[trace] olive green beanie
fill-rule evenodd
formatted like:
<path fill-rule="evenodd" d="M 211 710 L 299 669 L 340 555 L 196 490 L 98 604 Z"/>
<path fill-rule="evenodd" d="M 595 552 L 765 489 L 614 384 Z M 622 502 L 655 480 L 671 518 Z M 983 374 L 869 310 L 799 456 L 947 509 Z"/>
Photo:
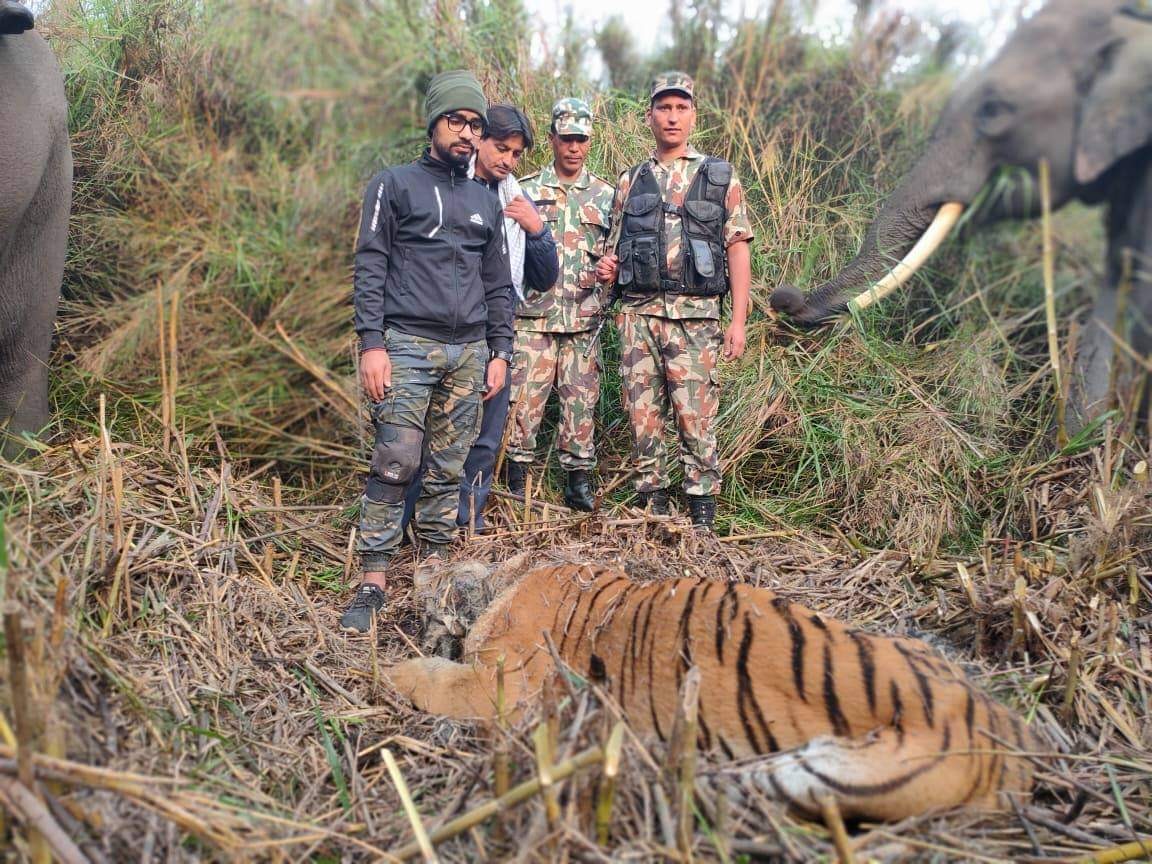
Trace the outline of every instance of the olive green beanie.
<path fill-rule="evenodd" d="M 436 75 L 429 84 L 425 102 L 426 126 L 429 133 L 439 117 L 443 114 L 463 109 L 474 111 L 486 120 L 487 101 L 476 77 L 468 70 L 449 70 Z"/>

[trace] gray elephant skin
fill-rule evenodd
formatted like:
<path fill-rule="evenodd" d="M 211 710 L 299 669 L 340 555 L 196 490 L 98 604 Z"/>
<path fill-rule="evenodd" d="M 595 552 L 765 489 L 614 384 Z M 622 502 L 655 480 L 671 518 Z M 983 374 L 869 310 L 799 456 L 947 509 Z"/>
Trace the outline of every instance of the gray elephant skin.
<path fill-rule="evenodd" d="M 53 328 L 64 269 L 72 184 L 72 161 L 67 128 L 67 107 L 61 70 L 44 39 L 33 30 L 21 29 L 16 4 L 6 3 L 0 10 L 0 449 L 8 456 L 20 451 L 18 435 L 38 432 L 48 423 L 48 364 Z"/>
<path fill-rule="evenodd" d="M 1053 0 L 1020 26 L 993 62 L 960 85 L 948 102 L 920 158 L 878 210 L 857 256 L 830 280 L 805 296 L 793 286 L 781 285 L 773 294 L 771 305 L 804 326 L 819 323 L 860 302 L 853 298 L 890 272 L 894 263 L 910 252 L 938 214 L 983 202 L 972 216 L 977 223 L 1007 218 L 1033 218 L 1040 214 L 1038 175 L 1040 160 L 1048 160 L 1053 209 L 1073 200 L 1103 205 L 1108 248 L 1104 281 L 1082 335 L 1072 384 L 1074 419 L 1078 425 L 1107 408 L 1110 372 L 1117 348 L 1109 331 L 1116 327 L 1117 289 L 1122 279 L 1126 250 L 1130 250 L 1133 279 L 1125 339 L 1145 359 L 1152 350 L 1152 4 L 1145 0 Z M 1000 173 L 1015 182 L 988 182 L 1002 167 L 1021 170 Z"/>

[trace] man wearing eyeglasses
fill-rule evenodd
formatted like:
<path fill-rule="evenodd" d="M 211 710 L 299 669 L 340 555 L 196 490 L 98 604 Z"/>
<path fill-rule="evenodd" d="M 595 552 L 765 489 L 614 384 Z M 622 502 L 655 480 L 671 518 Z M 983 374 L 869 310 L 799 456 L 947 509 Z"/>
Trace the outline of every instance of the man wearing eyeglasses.
<path fill-rule="evenodd" d="M 637 491 L 641 504 L 662 515 L 669 512 L 669 466 L 665 439 L 668 422 L 674 419 L 679 439 L 684 491 L 693 525 L 702 530 L 712 530 L 721 475 L 714 424 L 719 404 L 718 359 L 737 359 L 744 351 L 750 283 L 750 242 L 753 237 L 742 187 L 729 162 L 699 153 L 688 142 L 696 121 L 693 79 L 675 70 L 654 78 L 646 120 L 656 141 L 653 157 L 620 175 L 613 207 L 612 255 L 603 256 L 597 278 L 616 281 L 624 296 L 617 322 L 621 340 L 621 374 L 632 429 Z M 725 330 L 721 324 L 722 299 L 731 295 L 731 322 Z"/>
<path fill-rule="evenodd" d="M 361 585 L 339 624 L 347 631 L 365 632 L 384 605 L 388 562 L 400 543 L 405 491 L 425 455 L 425 474 L 413 521 L 423 556 L 441 554 L 454 539 L 460 479 L 464 461 L 479 428 L 481 399 L 491 399 L 504 386 L 512 347 L 511 278 L 499 199 L 468 177 L 469 160 L 486 128 L 487 101 L 473 74 L 458 70 L 439 74 L 431 82 L 424 102 L 429 144 L 420 160 L 383 170 L 372 179 L 365 195 L 354 269 L 355 328 L 360 340 L 360 379 L 371 402 L 376 431 L 375 445 L 361 509 L 357 547 L 363 572 Z"/>
<path fill-rule="evenodd" d="M 595 268 L 607 238 L 613 186 L 585 169 L 594 119 L 589 105 L 577 98 L 564 98 L 553 106 L 549 138 L 554 158 L 551 164 L 521 180 L 522 188 L 534 202 L 556 239 L 561 274 L 554 284 L 544 291 L 528 291 L 516 311 L 516 361 L 513 368 L 512 399 L 515 404 L 506 458 L 508 490 L 523 494 L 529 469 L 534 461 L 538 432 L 550 394 L 554 389 L 559 400 L 558 459 L 566 475 L 564 501 L 571 508 L 591 512 L 595 505 L 591 474 L 595 464 L 594 431 L 595 411 L 599 395 L 599 361 L 591 348 L 592 332 L 602 300 L 597 287 Z"/>

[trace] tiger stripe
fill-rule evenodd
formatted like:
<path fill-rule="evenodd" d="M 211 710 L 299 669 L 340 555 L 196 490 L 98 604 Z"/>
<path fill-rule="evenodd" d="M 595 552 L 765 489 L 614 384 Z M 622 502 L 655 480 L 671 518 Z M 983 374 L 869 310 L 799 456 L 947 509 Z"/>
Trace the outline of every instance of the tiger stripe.
<path fill-rule="evenodd" d="M 491 716 L 495 683 L 494 658 L 505 655 L 516 674 L 505 677 L 509 704 L 535 704 L 535 694 L 555 669 L 550 653 L 539 650 L 541 626 L 549 622 L 561 661 L 599 684 L 615 699 L 636 731 L 666 741 L 678 707 L 678 692 L 689 669 L 697 667 L 708 687 L 697 714 L 697 745 L 732 760 L 772 754 L 767 765 L 745 769 L 764 792 L 806 812 L 818 812 L 821 796 L 833 794 L 846 818 L 897 819 L 955 805 L 1003 806 L 1009 796 L 1029 791 L 1033 766 L 1020 752 L 1036 748 L 1037 738 L 1021 719 L 974 687 L 959 668 L 920 641 L 868 633 L 789 602 L 769 590 L 735 582 L 686 579 L 637 583 L 618 569 L 565 565 L 529 571 L 476 621 L 465 643 L 465 659 L 474 666 L 430 658 L 409 661 L 388 671 L 392 682 L 422 707 L 456 716 Z"/>

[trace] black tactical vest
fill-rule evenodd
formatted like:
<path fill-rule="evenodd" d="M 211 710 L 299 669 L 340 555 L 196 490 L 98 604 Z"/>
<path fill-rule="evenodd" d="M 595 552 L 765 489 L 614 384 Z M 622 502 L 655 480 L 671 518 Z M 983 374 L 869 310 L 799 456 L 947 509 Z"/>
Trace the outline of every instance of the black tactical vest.
<path fill-rule="evenodd" d="M 618 284 L 626 294 L 642 295 L 662 292 L 698 296 L 722 296 L 728 291 L 724 228 L 727 215 L 725 204 L 732 173 L 731 164 L 721 159 L 707 156 L 685 195 L 683 205 L 679 207 L 664 202 L 650 162 L 645 162 L 634 177 L 623 210 L 620 239 L 618 245 Z M 665 237 L 665 213 L 681 216 L 682 235 L 680 268 L 681 279 L 672 279 L 668 271 Z"/>

